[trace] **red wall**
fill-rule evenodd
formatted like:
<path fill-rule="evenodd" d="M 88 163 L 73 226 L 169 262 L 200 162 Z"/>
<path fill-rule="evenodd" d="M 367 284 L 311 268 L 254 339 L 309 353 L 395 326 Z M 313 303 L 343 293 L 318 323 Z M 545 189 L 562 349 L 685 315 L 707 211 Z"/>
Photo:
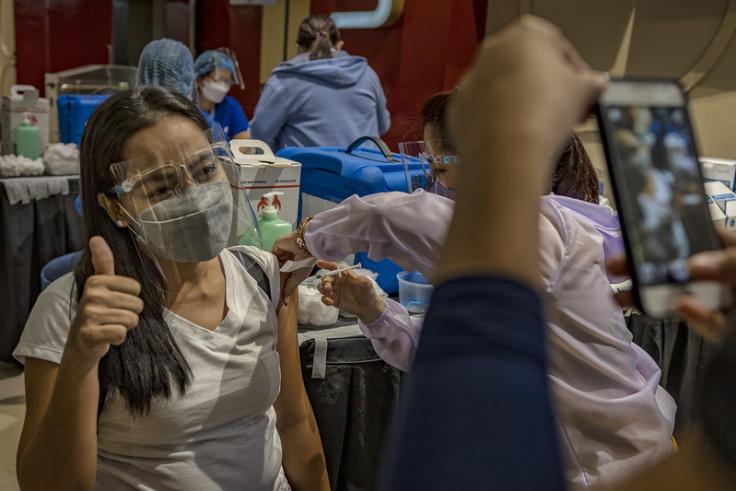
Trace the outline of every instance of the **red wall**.
<path fill-rule="evenodd" d="M 487 0 L 406 0 L 403 16 L 393 25 L 385 28 L 368 30 L 344 30 L 342 34 L 347 51 L 366 57 L 381 79 L 387 96 L 392 117 L 392 129 L 384 138 L 394 148 L 399 141 L 418 138 L 416 114 L 423 101 L 430 95 L 438 91 L 450 89 L 456 85 L 462 72 L 470 64 L 475 49 L 484 32 Z M 250 118 L 259 96 L 260 33 L 261 7 L 229 6 L 227 0 L 210 0 L 198 3 L 198 51 L 222 46 L 228 43 L 236 51 L 246 83 L 246 91 L 236 90 L 233 95 L 241 101 Z M 363 10 L 375 8 L 376 0 L 312 0 L 312 13 L 329 13 L 335 10 Z"/>
<path fill-rule="evenodd" d="M 462 72 L 470 63 L 475 49 L 484 32 L 487 0 L 406 0 L 403 15 L 393 26 L 378 29 L 342 31 L 345 47 L 349 52 L 366 57 L 381 79 L 387 96 L 392 117 L 392 128 L 385 138 L 393 148 L 400 141 L 419 137 L 415 116 L 421 104 L 430 94 L 456 86 Z M 112 26 L 112 2 L 107 0 L 15 0 L 17 83 L 29 83 L 42 88 L 44 73 L 95 63 L 107 63 Z M 230 46 L 237 54 L 246 85 L 245 90 L 234 89 L 233 94 L 243 105 L 247 115 L 251 117 L 259 96 L 260 34 L 262 8 L 255 6 L 230 6 L 228 0 L 197 1 L 197 52 L 222 46 Z M 312 0 L 312 13 L 328 13 L 335 10 L 361 10 L 375 8 L 376 0 Z"/>
<path fill-rule="evenodd" d="M 406 0 L 403 15 L 394 25 L 385 28 L 366 30 L 342 30 L 346 50 L 353 54 L 365 56 L 381 79 L 392 116 L 392 128 L 384 138 L 393 148 L 399 141 L 421 138 L 417 130 L 417 112 L 424 100 L 433 93 L 453 88 L 458 82 L 461 74 L 470 63 L 476 47 L 484 35 L 487 0 Z M 312 0 L 312 13 L 329 13 L 335 10 L 352 10 L 373 9 L 376 4 L 375 0 Z"/>
<path fill-rule="evenodd" d="M 17 80 L 19 84 L 32 84 L 43 92 L 45 72 L 55 72 L 89 64 L 108 63 L 112 28 L 112 2 L 103 0 L 14 0 L 17 72 Z"/>
<path fill-rule="evenodd" d="M 260 93 L 259 76 L 261 41 L 261 26 L 262 8 L 257 6 L 229 6 L 229 0 L 210 0 L 197 2 L 197 41 L 196 45 L 197 53 L 226 46 L 231 48 L 236 53 L 245 84 L 245 91 L 234 87 L 230 94 L 241 102 L 247 116 L 251 118 Z"/>

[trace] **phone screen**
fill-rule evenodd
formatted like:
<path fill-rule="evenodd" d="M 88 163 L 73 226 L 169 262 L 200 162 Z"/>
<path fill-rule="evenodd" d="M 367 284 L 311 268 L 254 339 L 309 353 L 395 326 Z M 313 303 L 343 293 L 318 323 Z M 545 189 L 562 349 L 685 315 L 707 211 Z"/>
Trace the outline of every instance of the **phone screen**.
<path fill-rule="evenodd" d="M 659 95 L 648 98 L 646 89 L 637 90 L 637 82 L 619 82 L 630 85 L 602 99 L 599 110 L 616 189 L 617 201 L 639 285 L 653 285 L 665 283 L 682 283 L 690 280 L 686 259 L 696 253 L 717 248 L 718 241 L 707 207 L 695 143 L 683 93 L 675 83 L 647 83 L 653 86 L 666 85 L 672 97 L 666 97 L 667 91 L 650 87 Z"/>

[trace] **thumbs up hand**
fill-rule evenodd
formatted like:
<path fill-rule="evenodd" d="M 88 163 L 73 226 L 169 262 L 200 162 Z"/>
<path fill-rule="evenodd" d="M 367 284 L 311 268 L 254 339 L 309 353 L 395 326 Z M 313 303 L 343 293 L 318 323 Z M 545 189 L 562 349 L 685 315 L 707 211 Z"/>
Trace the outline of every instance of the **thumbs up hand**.
<path fill-rule="evenodd" d="M 127 277 L 115 275 L 114 258 L 110 248 L 103 238 L 96 236 L 90 239 L 89 246 L 95 273 L 86 280 L 76 316 L 73 322 L 66 348 L 67 354 L 75 357 L 89 369 L 93 368 L 109 349 L 110 345 L 120 345 L 125 339 L 129 330 L 137 327 L 144 304 L 140 297 L 141 286 L 137 281 Z"/>

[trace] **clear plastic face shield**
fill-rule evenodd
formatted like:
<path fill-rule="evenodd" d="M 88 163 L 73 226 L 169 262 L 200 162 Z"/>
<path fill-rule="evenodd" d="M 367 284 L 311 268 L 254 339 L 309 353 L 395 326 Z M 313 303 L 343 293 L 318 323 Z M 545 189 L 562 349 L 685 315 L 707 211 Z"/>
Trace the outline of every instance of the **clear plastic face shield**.
<path fill-rule="evenodd" d="M 201 94 L 206 100 L 215 104 L 220 104 L 225 98 L 229 92 L 232 86 L 237 86 L 244 90 L 244 83 L 237 59 L 235 53 L 228 48 L 220 48 L 214 51 L 209 51 L 202 54 L 195 63 L 195 70 L 199 75 L 204 77 L 198 82 Z"/>
<path fill-rule="evenodd" d="M 407 192 L 413 192 L 417 189 L 423 189 L 428 192 L 440 195 L 450 199 L 454 199 L 458 157 L 445 151 L 446 146 L 438 142 L 425 141 L 399 142 L 399 147 L 407 183 Z"/>
<path fill-rule="evenodd" d="M 148 255 L 154 259 L 177 263 L 199 263 L 215 258 L 226 246 L 242 243 L 257 246 L 261 245 L 256 219 L 245 191 L 240 189 L 237 167 L 220 127 L 201 133 L 194 133 L 192 138 L 183 138 L 173 147 L 160 142 L 146 150 L 146 156 L 112 164 L 111 169 L 116 184 L 109 194 L 116 198 L 129 222 L 129 228 Z"/>
<path fill-rule="evenodd" d="M 230 48 L 224 47 L 216 50 L 229 59 L 231 66 L 225 65 L 218 62 L 217 58 L 214 58 L 214 66 L 209 78 L 217 82 L 223 82 L 233 86 L 238 86 L 241 90 L 244 89 L 244 82 L 237 58 L 234 52 Z"/>

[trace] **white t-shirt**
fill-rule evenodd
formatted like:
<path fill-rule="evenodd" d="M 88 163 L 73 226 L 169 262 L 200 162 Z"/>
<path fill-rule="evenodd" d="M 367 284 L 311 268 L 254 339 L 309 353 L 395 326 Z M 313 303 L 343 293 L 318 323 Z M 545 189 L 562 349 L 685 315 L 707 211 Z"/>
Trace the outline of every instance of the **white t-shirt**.
<path fill-rule="evenodd" d="M 176 390 L 170 400 L 154 399 L 150 414 L 137 418 L 132 417 L 117 394 L 109 394 L 98 422 L 98 464 L 96 489 L 108 491 L 125 489 L 150 490 L 290 490 L 281 466 L 282 456 L 281 442 L 275 428 L 276 417 L 273 404 L 280 390 L 279 356 L 276 350 L 277 320 L 274 307 L 279 295 L 278 267 L 274 256 L 257 249 L 243 246 L 239 248 L 256 260 L 270 278 L 272 303 L 235 257 L 225 250 L 220 255 L 226 280 L 227 315 L 215 330 L 204 329 L 165 309 L 164 316 L 178 346 L 192 370 L 192 383 L 182 397 Z M 71 273 L 51 284 L 39 297 L 30 315 L 14 355 L 21 363 L 29 356 L 60 364 L 76 303 L 69 303 L 75 282 Z"/>

